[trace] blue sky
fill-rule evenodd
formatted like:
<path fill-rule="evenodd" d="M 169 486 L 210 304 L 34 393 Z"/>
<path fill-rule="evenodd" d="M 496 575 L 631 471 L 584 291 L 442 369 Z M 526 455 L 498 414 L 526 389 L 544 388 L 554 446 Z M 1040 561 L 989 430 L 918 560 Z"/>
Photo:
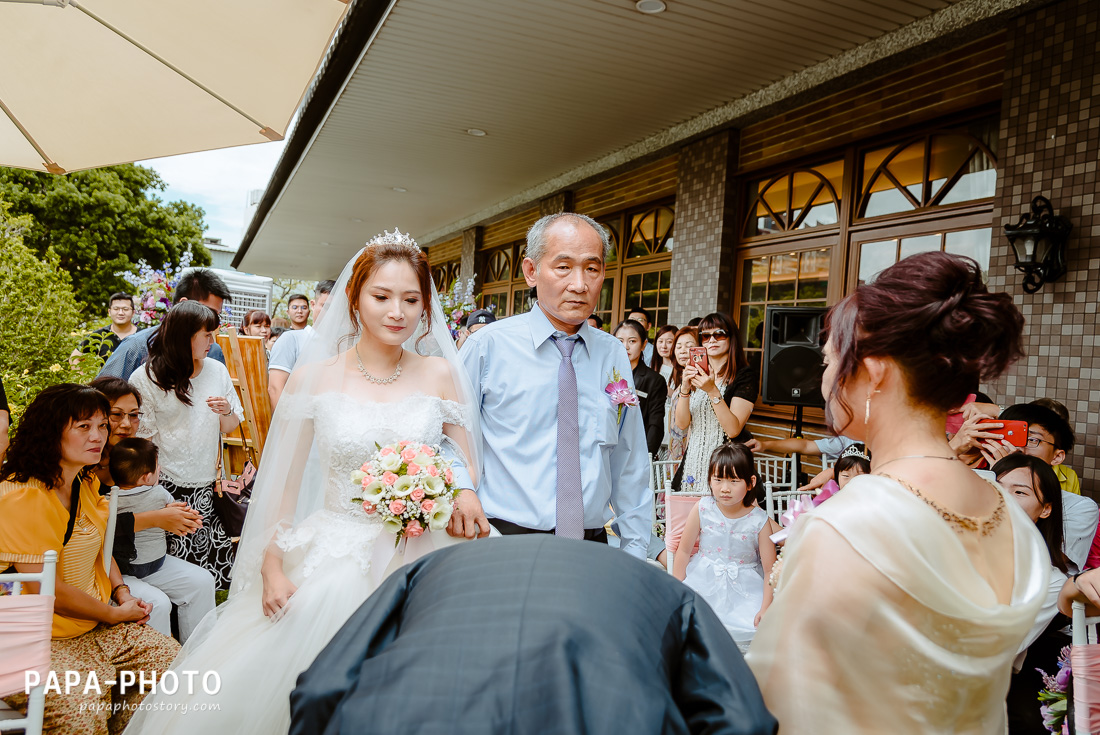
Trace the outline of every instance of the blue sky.
<path fill-rule="evenodd" d="M 226 149 L 187 154 L 138 162 L 156 170 L 168 185 L 167 190 L 159 194 L 165 201 L 184 200 L 201 206 L 206 212 L 207 237 L 221 238 L 226 245 L 237 247 L 246 229 L 245 212 L 248 192 L 253 189 L 265 189 L 285 143 L 280 141 Z"/>

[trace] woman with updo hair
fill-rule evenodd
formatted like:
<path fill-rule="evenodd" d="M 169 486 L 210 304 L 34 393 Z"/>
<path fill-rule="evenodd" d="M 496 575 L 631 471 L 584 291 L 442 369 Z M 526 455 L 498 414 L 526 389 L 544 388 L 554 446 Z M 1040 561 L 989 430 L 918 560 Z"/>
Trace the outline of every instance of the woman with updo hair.
<path fill-rule="evenodd" d="M 1020 355 L 1024 320 L 1007 294 L 988 292 L 975 260 L 934 251 L 903 259 L 833 307 L 828 314 L 823 384 L 827 422 L 832 432 L 864 442 L 872 453 L 871 474 L 854 477 L 840 493 L 799 520 L 787 542 L 774 602 L 761 622 L 747 660 L 759 682 L 767 704 L 785 733 L 1004 734 L 1005 700 L 1014 659 L 1043 602 L 1051 562 L 1044 541 L 1019 504 L 998 485 L 983 479 L 957 460 L 945 437 L 946 414 L 964 401 L 972 384 L 997 379 Z"/>

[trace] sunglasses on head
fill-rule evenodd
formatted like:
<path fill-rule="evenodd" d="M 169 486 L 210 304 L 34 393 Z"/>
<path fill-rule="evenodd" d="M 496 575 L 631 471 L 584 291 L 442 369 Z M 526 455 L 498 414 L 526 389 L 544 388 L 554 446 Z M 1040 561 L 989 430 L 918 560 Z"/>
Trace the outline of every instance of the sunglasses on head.
<path fill-rule="evenodd" d="M 712 331 L 704 331 L 700 332 L 700 339 L 702 343 L 712 339 L 719 340 L 727 339 L 729 335 L 724 329 L 717 329 Z"/>

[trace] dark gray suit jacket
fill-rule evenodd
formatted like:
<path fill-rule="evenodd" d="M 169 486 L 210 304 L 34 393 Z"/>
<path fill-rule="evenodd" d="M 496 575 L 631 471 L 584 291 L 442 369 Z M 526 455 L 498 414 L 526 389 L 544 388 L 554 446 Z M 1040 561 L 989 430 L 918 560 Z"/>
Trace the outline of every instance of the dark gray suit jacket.
<path fill-rule="evenodd" d="M 666 573 L 601 544 L 532 535 L 474 541 L 436 552 L 391 575 L 342 628 L 299 680 L 291 695 L 292 735 L 351 733 L 451 735 L 466 733 L 628 733 L 636 735 L 663 733 L 760 734 L 777 732 L 777 723 L 766 710 L 754 677 L 719 620 L 701 597 Z"/>

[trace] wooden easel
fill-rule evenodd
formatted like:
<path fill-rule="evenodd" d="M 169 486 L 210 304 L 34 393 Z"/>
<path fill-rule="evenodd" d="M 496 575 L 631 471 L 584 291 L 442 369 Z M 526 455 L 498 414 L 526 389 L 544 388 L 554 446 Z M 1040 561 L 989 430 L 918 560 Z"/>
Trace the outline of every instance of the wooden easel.
<path fill-rule="evenodd" d="M 250 453 L 257 468 L 261 460 L 264 446 L 271 419 L 271 411 L 267 390 L 267 360 L 262 338 L 257 337 L 239 336 L 236 327 L 231 326 L 218 335 L 218 342 L 226 357 L 226 365 L 244 411 L 244 419 L 238 429 L 222 437 L 226 471 L 232 475 L 238 475 Z"/>

